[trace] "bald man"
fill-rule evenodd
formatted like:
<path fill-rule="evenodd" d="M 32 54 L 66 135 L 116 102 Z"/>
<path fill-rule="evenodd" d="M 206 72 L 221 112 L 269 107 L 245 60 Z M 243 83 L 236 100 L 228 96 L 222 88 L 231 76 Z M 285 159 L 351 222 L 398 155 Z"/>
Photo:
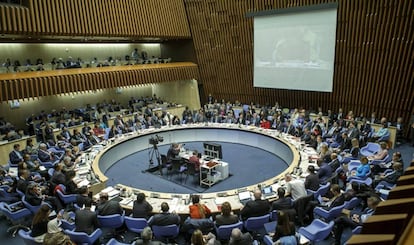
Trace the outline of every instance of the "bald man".
<path fill-rule="evenodd" d="M 244 207 L 242 209 L 240 213 L 243 220 L 245 220 L 248 218 L 253 217 L 262 216 L 269 213 L 270 209 L 270 205 L 268 201 L 269 200 L 262 200 L 262 195 L 261 190 L 257 189 L 254 192 L 254 200 L 248 201 Z"/>
<path fill-rule="evenodd" d="M 243 233 L 242 233 L 240 229 L 236 228 L 234 228 L 231 233 L 230 242 L 229 240 L 229 245 L 251 245 L 253 241 L 253 239 L 249 232 Z"/>

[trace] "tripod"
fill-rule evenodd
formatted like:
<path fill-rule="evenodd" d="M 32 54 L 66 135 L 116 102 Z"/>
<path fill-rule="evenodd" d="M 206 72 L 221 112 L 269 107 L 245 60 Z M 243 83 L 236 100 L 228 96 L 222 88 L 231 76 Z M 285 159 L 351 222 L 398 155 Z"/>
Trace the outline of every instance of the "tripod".
<path fill-rule="evenodd" d="M 154 163 L 153 157 L 154 158 L 155 155 L 155 157 L 158 163 L 159 171 L 161 176 L 163 175 L 162 170 L 162 164 L 160 152 L 159 152 L 157 144 L 153 144 L 153 148 L 151 150 L 150 148 L 149 157 L 149 168 L 147 169 L 150 169 Z"/>

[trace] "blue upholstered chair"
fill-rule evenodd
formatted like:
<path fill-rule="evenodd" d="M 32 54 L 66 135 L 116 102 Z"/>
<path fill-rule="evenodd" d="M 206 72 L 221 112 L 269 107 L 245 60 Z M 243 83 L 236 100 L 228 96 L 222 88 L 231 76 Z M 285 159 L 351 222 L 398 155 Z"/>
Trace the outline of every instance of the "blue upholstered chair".
<path fill-rule="evenodd" d="M 321 241 L 328 237 L 333 228 L 334 224 L 334 220 L 328 223 L 326 223 L 318 219 L 314 219 L 312 223 L 309 225 L 305 227 L 300 227 L 298 231 L 298 232 L 312 242 L 316 242 Z"/>
<path fill-rule="evenodd" d="M 59 189 L 56 190 L 56 193 L 59 198 L 65 205 L 75 203 L 77 199 L 77 195 L 75 194 L 65 194 L 66 188 L 63 184 L 60 184 L 61 188 L 63 191 L 63 192 Z"/>
<path fill-rule="evenodd" d="M 22 219 L 23 219 L 31 215 L 32 214 L 30 210 L 25 207 L 21 208 L 17 208 L 17 207 L 21 207 L 23 205 L 21 201 L 15 203 L 9 204 L 2 202 L 0 202 L 0 211 L 13 223 L 15 223 Z"/>
<path fill-rule="evenodd" d="M 44 244 L 41 242 L 36 242 L 34 238 L 31 235 L 31 231 L 26 231 L 22 229 L 21 228 L 18 232 L 18 234 L 23 240 L 26 245 L 39 245 Z"/>
<path fill-rule="evenodd" d="M 112 238 L 105 244 L 108 245 L 129 245 L 129 244 L 120 242 L 115 239 L 116 238 Z M 135 242 L 135 241 L 131 243 L 130 243 L 131 245 L 136 243 Z"/>
<path fill-rule="evenodd" d="M 345 202 L 345 207 L 343 208 L 350 210 L 354 209 L 356 207 L 360 204 L 362 200 L 361 199 L 357 197 L 354 197 L 350 200 Z"/>
<path fill-rule="evenodd" d="M 319 195 L 320 196 L 324 196 L 329 190 L 330 186 L 330 182 L 327 182 L 327 183 L 320 185 L 320 187 L 315 191 L 307 189 L 307 193 L 308 195 L 312 193 L 313 194 L 315 199 L 317 199 Z"/>
<path fill-rule="evenodd" d="M 148 226 L 148 223 L 146 219 L 144 218 L 135 218 L 127 216 L 124 217 L 125 224 L 127 227 L 129 231 L 140 234 L 144 228 Z"/>
<path fill-rule="evenodd" d="M 72 241 L 79 245 L 80 244 L 93 244 L 99 239 L 102 234 L 101 228 L 100 230 L 99 228 L 89 235 L 87 233 L 83 232 L 78 232 L 71 230 L 64 230 L 64 233 L 68 235 Z"/>
<path fill-rule="evenodd" d="M 231 233 L 234 228 L 239 228 L 241 231 L 243 227 L 243 222 L 239 221 L 239 222 L 233 224 L 227 225 L 222 225 L 218 227 L 215 228 L 217 236 L 217 239 L 224 241 L 226 241 L 230 239 Z"/>
<path fill-rule="evenodd" d="M 23 196 L 22 199 L 22 201 L 25 207 L 30 210 L 30 211 L 33 215 L 37 213 L 37 212 L 41 206 L 42 205 L 34 206 L 27 202 L 25 198 L 27 197 Z"/>
<path fill-rule="evenodd" d="M 364 156 L 371 156 L 377 153 L 381 148 L 379 144 L 371 142 L 368 142 L 366 146 L 362 147 L 360 151 L 360 154 Z"/>
<path fill-rule="evenodd" d="M 250 232 L 258 231 L 264 228 L 264 224 L 268 222 L 269 222 L 270 216 L 270 214 L 266 214 L 266 215 L 255 217 L 251 217 L 247 219 L 243 222 L 244 226 L 245 229 Z"/>
<path fill-rule="evenodd" d="M 112 229 L 118 228 L 122 226 L 124 222 L 124 216 L 119 214 L 114 214 L 112 215 L 107 215 L 103 216 L 99 215 L 97 216 L 100 226 L 100 227 L 105 228 L 114 228 Z"/>
<path fill-rule="evenodd" d="M 153 225 L 152 228 L 155 238 L 159 240 L 166 241 L 168 244 L 171 238 L 172 239 L 173 239 L 177 237 L 179 233 L 179 226 L 177 225 L 159 226 Z"/>
<path fill-rule="evenodd" d="M 346 203 L 342 204 L 342 205 L 334 207 L 329 210 L 327 210 L 321 207 L 317 207 L 314 209 L 314 213 L 315 217 L 320 217 L 324 219 L 324 220 L 328 222 L 336 218 L 340 215 L 342 210 L 345 207 Z"/>

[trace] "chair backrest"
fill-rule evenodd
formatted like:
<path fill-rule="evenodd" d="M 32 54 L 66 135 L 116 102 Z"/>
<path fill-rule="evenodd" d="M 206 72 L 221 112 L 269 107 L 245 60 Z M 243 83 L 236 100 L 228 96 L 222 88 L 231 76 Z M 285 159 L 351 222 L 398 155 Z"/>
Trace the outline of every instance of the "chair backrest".
<path fill-rule="evenodd" d="M 270 213 L 270 220 L 273 221 L 277 221 L 278 217 L 278 210 L 272 210 Z"/>
<path fill-rule="evenodd" d="M 51 178 L 53 176 L 55 169 L 53 168 L 49 168 L 48 170 L 48 174 Z"/>
<path fill-rule="evenodd" d="M 115 214 L 111 215 L 107 215 L 103 216 L 99 215 L 97 216 L 101 227 L 106 228 L 118 228 L 122 226 L 124 221 L 124 216 L 119 214 Z"/>
<path fill-rule="evenodd" d="M 245 220 L 244 223 L 244 227 L 245 227 L 247 231 L 256 231 L 260 229 L 264 226 L 265 223 L 269 222 L 270 215 L 268 214 L 265 215 L 256 217 L 251 217 Z"/>
<path fill-rule="evenodd" d="M 328 182 L 326 183 L 321 185 L 318 190 L 314 193 L 314 198 L 317 198 L 320 194 L 320 196 L 324 196 L 328 191 L 330 187 L 330 182 Z"/>
<path fill-rule="evenodd" d="M 173 238 L 179 235 L 179 226 L 174 224 L 172 225 L 163 226 L 159 226 L 153 225 L 152 227 L 154 235 L 157 238 L 169 238 L 169 237 Z"/>
<path fill-rule="evenodd" d="M 229 240 L 231 235 L 231 233 L 234 228 L 238 228 L 242 231 L 243 223 L 240 221 L 234 224 L 226 225 L 222 225 L 216 228 L 217 238 L 220 240 Z"/>
<path fill-rule="evenodd" d="M 329 210 L 329 214 L 327 218 L 325 219 L 328 221 L 329 221 L 336 218 L 336 217 L 340 216 L 340 215 L 342 211 L 345 207 L 346 203 L 343 204 L 339 206 L 334 207 Z"/>
<path fill-rule="evenodd" d="M 319 230 L 315 237 L 315 241 L 321 241 L 325 239 L 330 234 L 332 230 L 334 225 L 334 221 L 330 221 L 326 226 L 320 229 Z"/>
<path fill-rule="evenodd" d="M 42 205 L 34 206 L 32 205 L 25 200 L 25 196 L 23 196 L 22 199 L 22 201 L 25 207 L 30 210 L 32 214 L 38 213 L 37 212 L 41 206 Z"/>
<path fill-rule="evenodd" d="M 31 231 L 26 231 L 22 229 L 21 228 L 18 232 L 19 235 L 23 240 L 26 245 L 36 245 L 43 244 L 41 241 L 40 243 L 35 241 L 33 237 L 31 235 Z"/>
<path fill-rule="evenodd" d="M 65 204 L 72 203 L 76 202 L 77 199 L 77 195 L 75 194 L 67 194 L 69 195 L 64 194 L 58 189 L 57 188 L 56 192 L 60 200 L 64 202 Z"/>
<path fill-rule="evenodd" d="M 91 244 L 90 241 L 91 240 L 87 233 L 83 232 L 78 232 L 71 230 L 64 230 L 65 233 L 70 237 L 71 241 L 72 241 L 78 244 Z"/>
<path fill-rule="evenodd" d="M 144 218 L 135 218 L 127 216 L 124 217 L 125 224 L 130 231 L 138 233 L 141 233 L 142 231 L 148 224 L 147 220 Z"/>
<path fill-rule="evenodd" d="M 353 197 L 351 200 L 347 201 L 344 208 L 350 210 L 354 209 L 356 206 L 360 204 L 361 201 L 362 200 L 357 197 Z"/>

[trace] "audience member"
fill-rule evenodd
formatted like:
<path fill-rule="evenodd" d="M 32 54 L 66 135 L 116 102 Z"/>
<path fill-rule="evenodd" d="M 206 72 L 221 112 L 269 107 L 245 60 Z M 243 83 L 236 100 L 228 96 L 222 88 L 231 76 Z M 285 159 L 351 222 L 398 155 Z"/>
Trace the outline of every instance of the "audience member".
<path fill-rule="evenodd" d="M 121 214 L 124 212 L 123 211 L 119 203 L 120 202 L 118 202 L 114 200 L 109 200 L 109 198 L 108 193 L 102 192 L 101 191 L 99 202 L 96 209 L 98 215 L 104 216 L 109 215 L 117 214 Z"/>
<path fill-rule="evenodd" d="M 293 203 L 291 198 L 285 196 L 285 190 L 282 186 L 277 189 L 278 199 L 273 202 L 272 205 L 272 210 L 284 210 L 291 209 Z"/>
<path fill-rule="evenodd" d="M 315 168 L 313 165 L 309 165 L 307 169 L 308 174 L 305 178 L 305 188 L 310 190 L 315 191 L 319 189 L 320 185 L 319 174 L 318 176 L 315 172 Z"/>
<path fill-rule="evenodd" d="M 155 214 L 149 221 L 149 225 L 152 226 L 154 225 L 159 226 L 165 226 L 174 224 L 179 225 L 181 220 L 180 217 L 175 212 L 171 213 L 169 211 L 169 207 L 168 203 L 164 202 L 161 205 L 161 213 L 157 214 Z"/>
<path fill-rule="evenodd" d="M 250 233 L 249 232 L 243 233 L 242 232 L 239 228 L 234 228 L 231 233 L 230 239 L 228 244 L 231 245 L 250 245 L 253 243 L 253 239 Z"/>
<path fill-rule="evenodd" d="M 206 205 L 198 203 L 200 202 L 200 196 L 198 195 L 192 195 L 191 200 L 192 198 L 192 205 L 189 206 L 190 216 L 190 218 L 195 219 L 203 219 L 207 218 L 211 215 L 211 211 Z"/>
<path fill-rule="evenodd" d="M 132 214 L 134 218 L 143 218 L 148 219 L 151 215 L 153 208 L 145 199 L 145 194 L 143 193 L 138 193 L 136 199 L 133 204 L 133 207 Z"/>
<path fill-rule="evenodd" d="M 240 214 L 243 220 L 245 220 L 251 217 L 263 216 L 264 215 L 269 213 L 270 209 L 270 205 L 267 199 L 262 200 L 262 195 L 261 190 L 257 189 L 254 192 L 254 200 L 251 200 L 247 202 L 245 206 L 241 209 Z"/>
<path fill-rule="evenodd" d="M 215 221 L 216 227 L 218 227 L 222 225 L 226 225 L 233 224 L 239 222 L 239 219 L 237 215 L 232 214 L 232 209 L 230 203 L 226 201 L 227 202 L 222 203 L 221 208 L 221 214 L 216 215 L 215 217 Z"/>
<path fill-rule="evenodd" d="M 347 227 L 354 229 L 355 227 L 363 225 L 363 222 L 370 216 L 374 214 L 376 208 L 380 202 L 379 198 L 375 196 L 372 196 L 367 199 L 367 203 L 368 207 L 361 212 L 360 213 L 355 211 L 351 212 L 346 212 L 350 214 L 347 216 L 341 216 L 335 219 L 334 234 L 335 240 L 335 244 L 341 244 L 341 238 L 343 230 Z"/>
<path fill-rule="evenodd" d="M 197 229 L 193 232 L 193 233 L 191 237 L 191 245 L 215 245 L 216 243 L 216 239 L 215 235 L 211 233 L 211 232 L 204 236 L 201 230 Z M 219 242 L 218 244 L 220 244 Z"/>
<path fill-rule="evenodd" d="M 137 245 L 162 245 L 165 244 L 159 241 L 154 241 L 153 238 L 153 233 L 150 227 L 145 227 L 142 231 L 140 235 L 140 239 L 136 240 L 134 244 Z"/>
<path fill-rule="evenodd" d="M 293 200 L 295 200 L 301 197 L 303 197 L 307 196 L 307 194 L 305 186 L 303 181 L 298 179 L 293 179 L 291 175 L 290 174 L 286 174 L 285 176 L 286 186 L 286 196 L 291 196 Z"/>
<path fill-rule="evenodd" d="M 92 200 L 86 200 L 85 205 L 85 207 L 81 209 L 75 211 L 75 231 L 80 232 L 84 232 L 88 234 L 89 234 L 93 233 L 96 229 L 100 227 L 99 221 L 97 217 L 97 214 L 91 210 L 92 204 Z"/>
<path fill-rule="evenodd" d="M 43 241 L 44 236 L 47 234 L 48 230 L 49 215 L 51 211 L 49 206 L 45 204 L 43 204 L 36 213 L 32 220 L 31 235 L 37 243 L 42 243 Z"/>
<path fill-rule="evenodd" d="M 278 214 L 277 223 L 273 237 L 273 241 L 277 243 L 284 244 L 297 244 L 298 242 L 295 235 L 296 231 L 296 229 L 294 223 L 289 220 L 289 216 L 284 212 L 279 210 Z"/>

